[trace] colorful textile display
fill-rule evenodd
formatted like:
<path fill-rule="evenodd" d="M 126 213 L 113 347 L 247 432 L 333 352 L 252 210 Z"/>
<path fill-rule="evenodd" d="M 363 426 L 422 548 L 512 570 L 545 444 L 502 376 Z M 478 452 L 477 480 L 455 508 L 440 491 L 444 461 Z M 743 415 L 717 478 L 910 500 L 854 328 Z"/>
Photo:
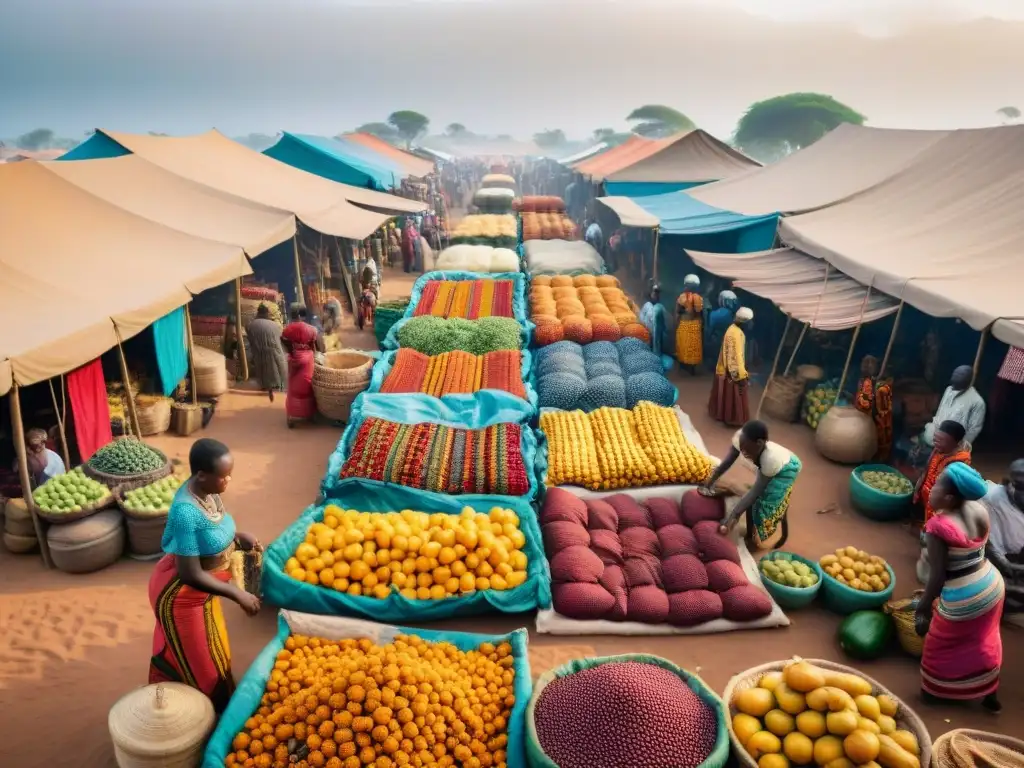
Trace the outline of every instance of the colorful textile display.
<path fill-rule="evenodd" d="M 412 349 L 400 348 L 397 352 L 393 366 L 381 386 L 381 393 L 411 393 L 420 392 L 437 397 L 450 394 L 471 393 L 484 389 L 499 389 L 525 399 L 526 395 L 522 377 L 522 353 L 517 350 L 501 350 L 479 355 L 458 351 L 429 356 Z"/>
<path fill-rule="evenodd" d="M 431 280 L 425 284 L 420 299 L 413 312 L 413 317 L 432 316 L 444 318 L 461 318 L 473 320 L 485 317 L 513 317 L 512 302 L 513 284 L 511 280 Z"/>
<path fill-rule="evenodd" d="M 358 477 L 400 484 L 409 487 L 451 494 L 471 493 L 522 496 L 529 492 L 530 486 L 522 451 L 522 426 L 504 423 L 476 430 L 462 429 L 433 423 L 405 424 L 370 417 L 359 428 L 351 451 L 340 472 L 341 478 Z"/>

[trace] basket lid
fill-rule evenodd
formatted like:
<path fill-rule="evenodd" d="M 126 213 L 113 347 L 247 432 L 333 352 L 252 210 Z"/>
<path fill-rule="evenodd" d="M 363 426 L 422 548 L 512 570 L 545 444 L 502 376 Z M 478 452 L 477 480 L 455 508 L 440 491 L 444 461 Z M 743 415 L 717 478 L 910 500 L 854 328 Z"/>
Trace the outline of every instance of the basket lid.
<path fill-rule="evenodd" d="M 215 714 L 211 701 L 200 692 L 184 684 L 169 682 L 142 687 L 126 694 L 113 705 L 108 716 L 108 726 L 112 739 L 119 748 L 134 755 L 157 756 L 177 754 L 188 749 L 208 736 L 215 722 Z"/>

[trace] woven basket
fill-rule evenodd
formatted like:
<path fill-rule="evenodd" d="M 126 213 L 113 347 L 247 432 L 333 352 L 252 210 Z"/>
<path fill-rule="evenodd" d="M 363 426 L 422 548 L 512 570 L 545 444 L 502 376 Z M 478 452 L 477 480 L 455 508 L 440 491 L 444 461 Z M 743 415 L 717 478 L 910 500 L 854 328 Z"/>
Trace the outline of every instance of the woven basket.
<path fill-rule="evenodd" d="M 932 746 L 934 768 L 1024 768 L 1024 741 L 1000 734 L 968 729 L 955 729 L 938 737 Z"/>
<path fill-rule="evenodd" d="M 172 400 L 168 398 L 149 398 L 145 396 L 136 397 L 136 412 L 138 417 L 139 427 L 142 436 L 148 436 L 165 433 L 170 428 L 171 418 L 171 408 Z"/>
<path fill-rule="evenodd" d="M 774 377 L 766 390 L 762 407 L 765 414 L 777 420 L 785 422 L 794 422 L 798 416 L 800 405 L 804 392 L 805 383 L 803 379 L 793 376 Z"/>
<path fill-rule="evenodd" d="M 104 511 L 69 525 L 51 526 L 46 534 L 54 565 L 60 570 L 67 573 L 88 573 L 102 569 L 114 563 L 123 555 L 125 547 L 125 532 L 122 515 L 117 509 Z"/>
<path fill-rule="evenodd" d="M 373 359 L 363 354 L 352 352 L 332 352 L 325 355 L 327 365 L 315 365 L 312 384 L 318 410 L 326 418 L 339 421 L 348 421 L 350 414 L 351 404 L 357 396 L 369 386 Z"/>
<path fill-rule="evenodd" d="M 907 730 L 914 734 L 921 748 L 920 763 L 923 768 L 929 766 L 931 755 L 931 739 L 923 722 L 917 714 L 889 690 L 870 677 L 853 668 L 830 661 L 814 659 L 806 659 L 809 663 L 822 669 L 858 675 L 872 686 L 872 695 L 888 695 L 898 702 L 899 707 L 896 718 L 897 728 Z M 740 764 L 749 768 L 758 768 L 758 764 L 749 754 L 739 741 L 732 726 L 732 721 L 736 711 L 732 704 L 735 694 L 739 691 L 756 687 L 763 675 L 769 672 L 782 671 L 792 660 L 771 662 L 750 668 L 733 677 L 727 685 L 722 697 L 729 709 L 727 724 L 734 752 Z"/>
<path fill-rule="evenodd" d="M 115 500 L 125 518 L 128 538 L 129 555 L 134 559 L 145 560 L 156 559 L 163 555 L 161 543 L 167 517 L 167 512 L 147 514 L 134 511 L 126 507 L 124 501 L 125 488 L 117 488 L 114 493 Z"/>
<path fill-rule="evenodd" d="M 174 403 L 171 407 L 171 423 L 175 434 L 185 437 L 190 435 L 202 427 L 203 413 L 202 407 L 198 405 L 193 405 L 186 403 Z"/>
<path fill-rule="evenodd" d="M 923 594 L 924 590 L 917 590 L 908 598 L 888 601 L 884 607 L 884 612 L 891 616 L 896 627 L 898 640 L 904 651 L 913 656 L 918 657 L 922 656 L 924 639 L 917 634 L 915 626 L 915 605 Z"/>
<path fill-rule="evenodd" d="M 815 383 L 821 381 L 824 377 L 824 372 L 822 368 L 816 365 L 810 364 L 805 364 L 797 367 L 796 376 L 801 379 L 806 383 Z"/>
<path fill-rule="evenodd" d="M 4 509 L 4 532 L 16 536 L 37 539 L 32 518 L 23 498 L 13 498 L 7 500 Z"/>
<path fill-rule="evenodd" d="M 262 549 L 255 549 L 247 551 L 237 549 L 230 555 L 230 564 L 231 582 L 237 587 L 258 597 L 262 597 L 262 585 L 261 581 L 263 557 Z"/>
<path fill-rule="evenodd" d="M 203 349 L 219 353 L 223 353 L 224 345 L 224 336 L 219 336 L 195 335 L 193 339 L 196 351 Z"/>
<path fill-rule="evenodd" d="M 217 397 L 228 390 L 226 362 L 224 355 L 202 348 L 195 348 L 193 354 L 195 367 L 196 387 L 198 397 Z"/>
<path fill-rule="evenodd" d="M 44 511 L 35 504 L 35 510 L 38 516 L 50 523 L 55 524 L 64 524 L 74 522 L 90 516 L 113 505 L 115 502 L 113 491 L 92 504 L 84 506 L 80 511 L 64 513 L 57 513 Z"/>
<path fill-rule="evenodd" d="M 181 683 L 160 683 L 139 688 L 125 695 L 111 708 L 108 718 L 108 728 L 113 743 L 116 762 L 119 768 L 195 768 L 201 764 L 205 744 L 217 720 L 211 701 L 197 690 Z"/>
<path fill-rule="evenodd" d="M 124 492 L 142 487 L 171 474 L 173 469 L 165 454 L 151 446 L 147 446 L 164 459 L 164 464 L 158 468 L 141 474 L 124 476 L 111 474 L 99 471 L 91 467 L 88 462 L 82 465 L 82 470 L 87 476 L 104 484 L 111 489 L 119 488 Z"/>
<path fill-rule="evenodd" d="M 374 311 L 374 335 L 380 347 L 383 343 L 393 325 L 402 319 L 410 303 L 410 299 L 406 299 L 384 302 L 378 304 Z"/>

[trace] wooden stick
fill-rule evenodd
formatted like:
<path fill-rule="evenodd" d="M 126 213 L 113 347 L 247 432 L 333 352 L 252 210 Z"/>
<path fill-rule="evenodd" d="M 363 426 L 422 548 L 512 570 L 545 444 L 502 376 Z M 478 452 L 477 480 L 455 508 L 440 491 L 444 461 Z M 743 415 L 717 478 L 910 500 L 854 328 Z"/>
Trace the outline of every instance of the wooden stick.
<path fill-rule="evenodd" d="M 876 378 L 880 381 L 884 378 L 884 373 L 892 351 L 900 322 L 905 300 L 901 299 L 894 321 L 893 328 Z"/>
<path fill-rule="evenodd" d="M 826 262 L 826 269 L 824 277 L 822 290 L 818 297 L 814 313 L 810 321 L 805 322 L 804 326 L 798 339 L 785 370 L 783 375 L 788 375 L 807 330 L 817 319 L 825 293 L 826 293 L 830 274 L 831 264 Z"/>
<path fill-rule="evenodd" d="M 873 287 L 869 285 L 862 302 L 861 313 L 853 335 L 844 367 L 837 389 L 837 393 L 832 404 L 834 406 L 842 392 L 853 356 L 855 347 L 863 324 L 863 319 L 867 304 Z"/>
<path fill-rule="evenodd" d="M 972 368 L 972 373 L 971 386 L 974 386 L 978 373 L 986 340 L 989 334 L 990 326 L 982 330 L 974 361 Z"/>
<path fill-rule="evenodd" d="M 9 396 L 13 436 L 18 462 L 19 475 L 23 493 L 23 497 L 32 520 L 35 533 L 39 543 L 43 561 L 47 568 L 54 567 L 48 544 L 45 528 L 37 513 L 33 498 L 28 466 L 24 427 L 21 413 L 19 385 L 14 383 Z"/>
<path fill-rule="evenodd" d="M 300 306 L 305 304 L 302 282 L 301 263 L 298 241 L 298 227 L 293 237 L 293 252 L 294 264 L 296 273 L 295 276 L 297 292 L 296 297 L 296 301 Z"/>
<path fill-rule="evenodd" d="M 660 227 L 654 227 L 653 264 L 652 271 L 653 275 L 652 276 L 654 281 L 658 282 L 658 261 L 659 253 L 660 231 Z"/>
<path fill-rule="evenodd" d="M 54 387 L 52 377 L 49 381 L 50 391 L 62 444 L 62 453 L 64 462 L 66 468 L 70 468 L 71 464 L 69 451 L 64 423 L 64 416 L 66 412 L 66 398 L 65 401 L 65 407 L 62 411 L 58 406 Z M 61 379 L 62 399 L 64 399 L 64 393 L 63 374 L 61 374 Z"/>
<path fill-rule="evenodd" d="M 779 344 L 768 379 L 762 392 L 755 415 L 755 419 L 760 417 L 762 406 L 766 396 L 774 379 L 791 323 L 792 317 L 788 315 L 784 329 L 784 332 Z"/>
<path fill-rule="evenodd" d="M 115 324 L 115 331 L 118 344 L 119 360 L 127 404 L 128 413 L 132 427 L 136 435 L 141 439 L 142 436 L 137 413 L 135 400 L 131 389 L 129 373 L 123 349 L 120 332 Z"/>
<path fill-rule="evenodd" d="M 241 278 L 237 277 L 235 283 L 236 313 L 235 311 L 236 338 L 238 353 L 238 357 L 240 368 L 240 380 L 247 383 L 249 379 L 249 372 L 247 356 L 243 335 L 243 331 L 241 313 L 242 310 L 241 305 L 242 300 L 241 291 Z"/>
<path fill-rule="evenodd" d="M 802 342 L 809 327 L 809 322 L 804 322 L 801 330 L 783 373 L 784 376 L 788 376 Z"/>
<path fill-rule="evenodd" d="M 189 370 L 191 397 L 193 406 L 197 404 L 197 390 L 196 375 L 194 357 L 194 340 L 189 306 L 185 304 L 186 334 L 186 339 L 189 362 Z"/>

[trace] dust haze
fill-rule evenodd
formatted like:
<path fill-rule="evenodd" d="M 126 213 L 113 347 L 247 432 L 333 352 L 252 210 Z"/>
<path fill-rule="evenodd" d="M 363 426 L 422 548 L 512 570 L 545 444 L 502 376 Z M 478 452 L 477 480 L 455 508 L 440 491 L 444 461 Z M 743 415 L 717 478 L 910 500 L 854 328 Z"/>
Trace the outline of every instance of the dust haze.
<path fill-rule="evenodd" d="M 195 132 L 214 126 L 231 134 L 290 130 L 328 135 L 383 118 L 396 109 L 414 109 L 430 116 L 432 132 L 456 121 L 477 133 L 528 137 L 538 130 L 560 128 L 571 138 L 584 138 L 600 127 L 624 128 L 626 113 L 644 103 L 665 103 L 681 110 L 706 130 L 728 137 L 745 108 L 755 101 L 789 91 L 821 91 L 849 104 L 878 126 L 939 128 L 993 125 L 998 107 L 1024 104 L 1024 2 L 857 0 L 808 3 L 795 0 L 587 0 L 178 0 L 7 0 L 0 9 L 0 136 L 16 135 L 43 125 L 69 137 L 98 126 L 130 131 Z"/>

